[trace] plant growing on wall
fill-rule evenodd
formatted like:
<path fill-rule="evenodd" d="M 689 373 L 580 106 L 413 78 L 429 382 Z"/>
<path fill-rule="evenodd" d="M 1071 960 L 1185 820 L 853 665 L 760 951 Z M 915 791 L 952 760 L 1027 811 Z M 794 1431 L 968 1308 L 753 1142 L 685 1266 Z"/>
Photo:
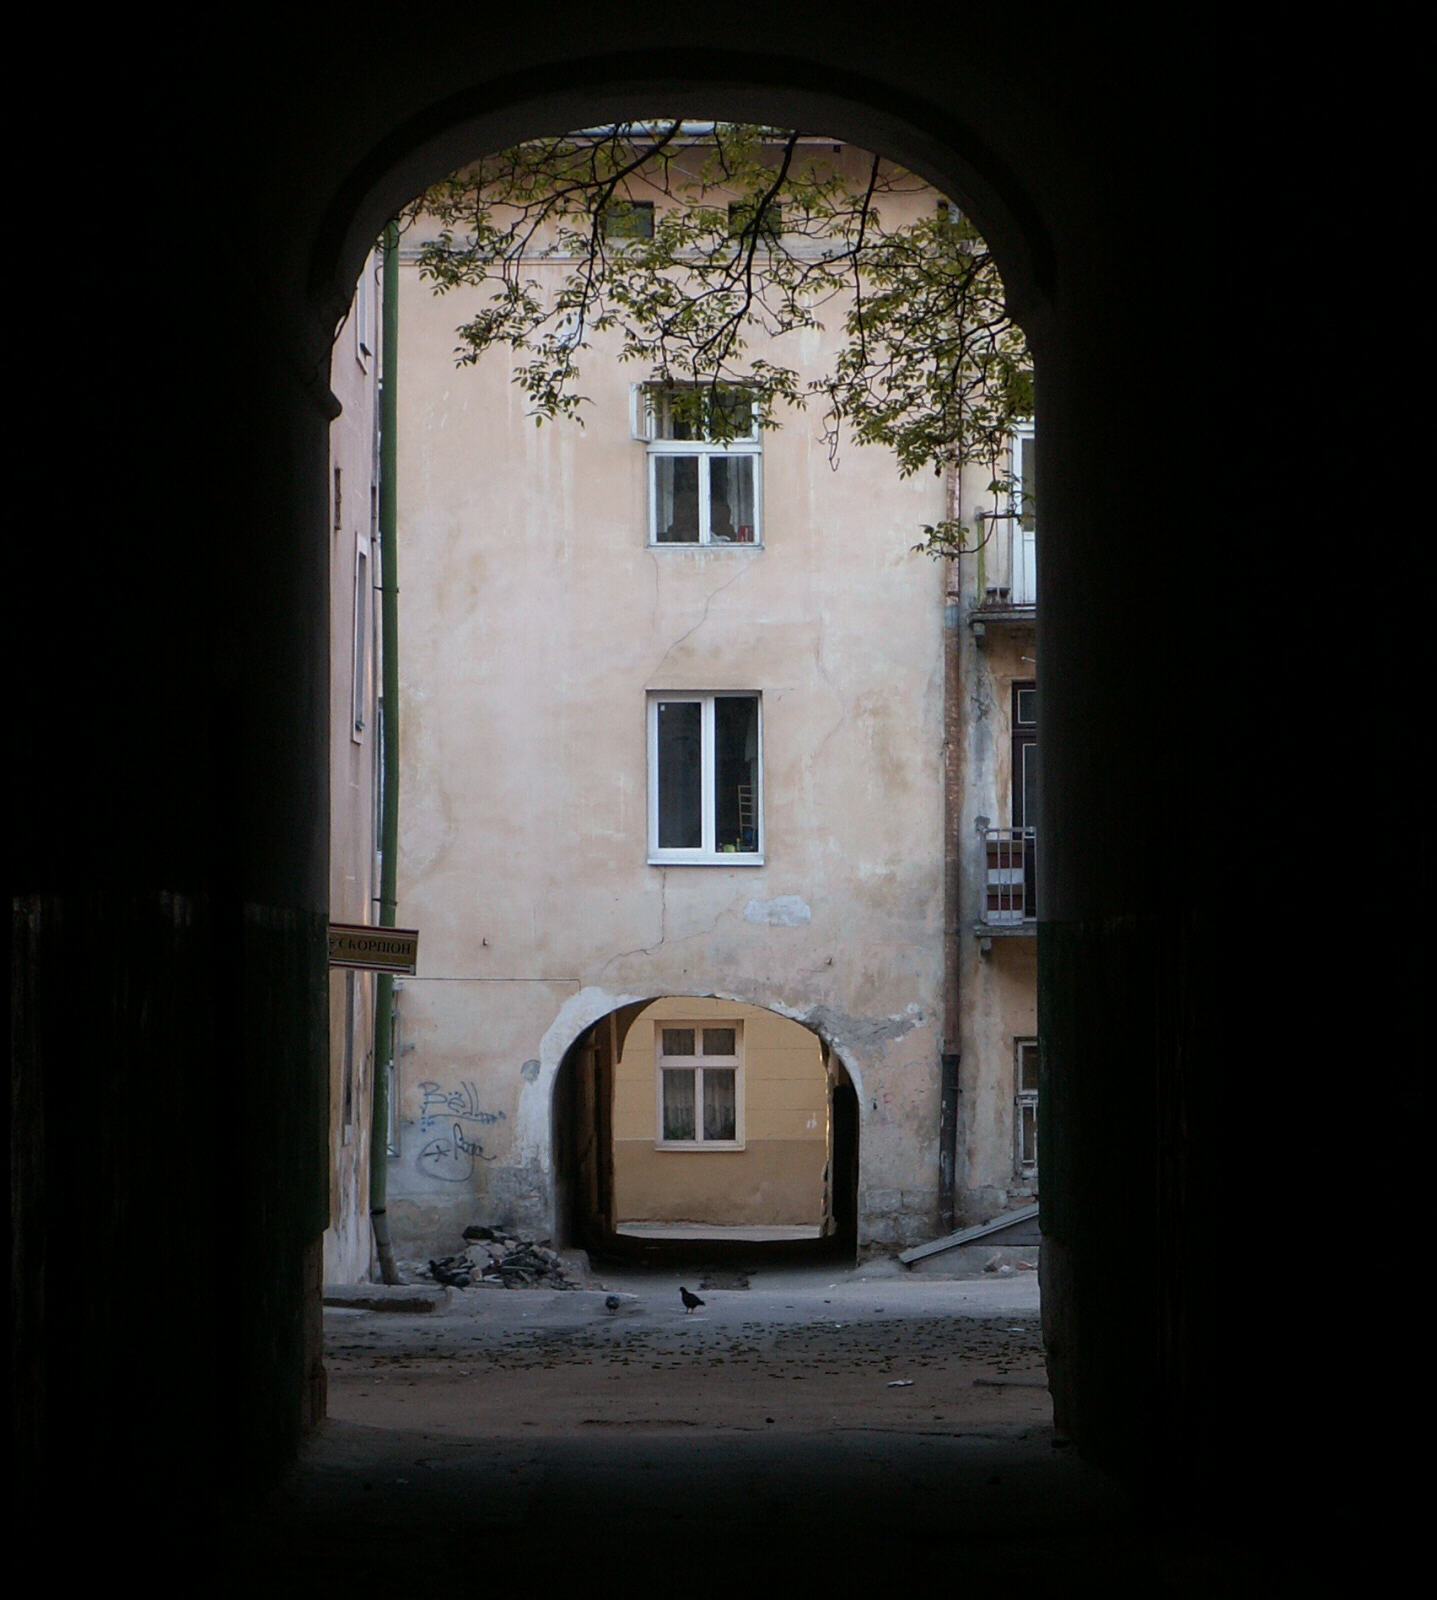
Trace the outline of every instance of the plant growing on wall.
<path fill-rule="evenodd" d="M 874 155 L 859 170 L 834 159 L 837 147 L 795 131 L 664 118 L 528 142 L 485 158 L 427 191 L 409 208 L 406 224 L 422 223 L 418 267 L 437 293 L 463 287 L 488 291 L 481 309 L 458 328 L 460 364 L 472 363 L 496 344 L 509 347 L 536 421 L 582 417 L 581 358 L 593 334 L 618 331 L 622 356 L 668 390 L 673 412 L 721 441 L 747 411 L 728 402 L 735 387 L 759 398 L 763 425 L 774 426 L 778 409 L 818 406 L 832 461 L 847 438 L 892 449 L 902 474 L 984 464 L 1001 490 L 1013 426 L 1032 412 L 1032 367 L 1023 335 L 1007 312 L 1002 282 L 987 246 L 958 208 L 943 203 L 901 223 L 884 220 L 889 200 L 929 191 L 918 179 Z M 844 335 L 831 370 L 807 379 L 782 359 L 784 336 L 821 325 L 833 318 Z M 949 555 L 966 546 L 959 523 L 925 527 L 922 548 Z M 557 286 L 533 275 L 540 261 L 561 266 Z"/>

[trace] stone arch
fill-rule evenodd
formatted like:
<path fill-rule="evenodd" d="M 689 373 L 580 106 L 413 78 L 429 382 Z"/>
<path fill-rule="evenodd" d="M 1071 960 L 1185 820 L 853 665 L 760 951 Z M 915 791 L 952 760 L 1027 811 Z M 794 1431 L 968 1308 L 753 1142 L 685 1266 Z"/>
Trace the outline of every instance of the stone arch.
<path fill-rule="evenodd" d="M 1169 50 L 1141 31 L 955 5 L 938 36 L 916 15 L 836 2 L 766 14 L 767 62 L 798 62 L 796 87 L 846 83 L 861 59 L 876 114 L 916 105 L 910 125 L 980 130 L 970 165 L 1040 217 L 1053 254 L 1025 323 L 1043 362 L 1046 499 L 1061 530 L 1041 624 L 1048 764 L 1065 802 L 1043 795 L 1047 1071 L 1068 1101 L 1063 1145 L 1045 1136 L 1045 1305 L 1067 1307 L 1049 1333 L 1059 1421 L 1083 1449 L 1188 1518 L 1242 1499 L 1267 1516 L 1266 1483 L 1289 1475 L 1300 1514 L 1335 1505 L 1331 1422 L 1310 1397 L 1340 1362 L 1345 1325 L 1316 1299 L 1340 1245 L 1401 1271 L 1398 1250 L 1334 1181 L 1360 1158 L 1386 1216 L 1418 1212 L 1417 1163 L 1386 1158 L 1393 1121 L 1417 1124 L 1424 1048 L 1421 892 L 1393 896 L 1381 939 L 1336 935 L 1362 870 L 1333 871 L 1334 841 L 1364 848 L 1353 819 L 1412 816 L 1405 764 L 1374 758 L 1357 781 L 1300 783 L 1352 729 L 1373 753 L 1408 747 L 1412 698 L 1333 667 L 1327 650 L 1353 543 L 1324 447 L 1347 404 L 1352 353 L 1321 265 L 1335 219 L 1352 219 L 1390 305 L 1421 304 L 1399 91 L 1364 118 L 1334 117 L 1322 100 L 1332 72 L 1291 73 L 1282 37 L 1195 27 Z M 295 1451 L 314 1377 L 314 1245 L 323 1227 L 321 1052 L 314 1027 L 324 961 L 322 610 L 327 341 L 362 238 L 391 201 L 378 184 L 414 140 L 366 174 L 357 160 L 466 92 L 563 70 L 597 84 L 671 46 L 686 82 L 727 82 L 732 18 L 557 0 L 543 22 L 475 7 L 410 9 L 363 28 L 321 13 L 245 30 L 178 72 L 168 49 L 138 51 L 106 19 L 66 43 L 65 87 L 39 146 L 50 170 L 104 173 L 85 193 L 90 234 L 108 241 L 103 292 L 136 335 L 86 341 L 84 393 L 116 402 L 85 438 L 84 474 L 133 516 L 140 540 L 42 490 L 51 537 L 21 541 L 15 652 L 26 668 L 15 744 L 29 802 L 14 835 L 16 1343 L 23 1481 L 34 1495 L 77 1473 L 65 1440 L 84 1435 L 97 1492 L 154 1484 L 272 1476 Z M 45 251 L 19 332 L 29 415 L 50 425 L 80 410 L 66 336 L 97 287 L 93 251 Z M 1279 1272 L 1231 1247 L 1228 1218 L 1257 1173 L 1293 1194 L 1336 1196 Z M 225 1353 L 172 1336 L 170 1309 L 130 1272 L 126 1219 L 141 1217 L 155 1258 L 189 1262 L 194 1303 L 220 1306 L 240 1275 Z M 1419 683 L 1426 567 L 1407 517 L 1382 654 L 1388 683 Z M 1356 393 L 1406 415 L 1421 368 L 1400 336 L 1374 341 Z M 1303 1077 L 1281 1118 L 1231 1115 L 1235 1086 L 1261 1097 L 1277 1033 Z M 73 670 L 77 645 L 145 689 L 144 716 L 121 715 Z M 1381 1409 L 1366 1408 L 1335 1446 L 1343 1459 L 1400 1462 Z M 1235 921 L 1235 862 L 1252 860 L 1253 818 L 1264 819 L 1261 918 Z M 1222 431 L 1236 384 L 1260 382 L 1262 448 Z M 1371 1473 L 1356 1503 L 1392 1520 L 1391 1477 Z M 1392 1067 L 1386 1092 L 1354 1090 L 1352 1062 Z M 1398 854 L 1430 861 L 1430 823 L 1416 818 Z M 84 1274 L 53 1270 L 80 1237 L 91 1244 Z M 1254 616 L 1273 622 L 1278 648 L 1254 645 Z M 998 248 L 1003 221 L 967 195 Z M 229 1250 L 214 1250 L 214 1218 L 232 1219 Z M 1135 671 L 1133 619 L 1153 622 Z M 1305 529 L 1305 560 L 1272 531 Z M 630 80 L 647 111 L 657 80 Z M 1241 1339 L 1223 1306 L 1247 1305 Z"/>
<path fill-rule="evenodd" d="M 525 139 L 648 114 L 659 100 L 678 104 L 686 115 L 809 127 L 898 161 L 963 203 L 996 253 L 1013 310 L 1033 338 L 1039 337 L 1055 282 L 1055 247 L 1040 209 L 1020 177 L 972 124 L 929 103 L 900 95 L 859 73 L 824 71 L 797 54 L 649 50 L 556 62 L 539 74 L 516 74 L 456 94 L 406 121 L 362 153 L 340 183 L 313 241 L 307 276 L 309 294 L 337 315 L 347 303 L 359 265 L 388 220 L 426 186 L 481 154 Z"/>

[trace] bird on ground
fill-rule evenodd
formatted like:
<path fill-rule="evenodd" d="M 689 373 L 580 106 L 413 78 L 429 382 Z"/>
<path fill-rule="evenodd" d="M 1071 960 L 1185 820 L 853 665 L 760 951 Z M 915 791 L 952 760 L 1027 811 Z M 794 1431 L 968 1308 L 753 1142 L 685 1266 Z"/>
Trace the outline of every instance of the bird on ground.
<path fill-rule="evenodd" d="M 611 1314 L 616 1312 L 622 1304 L 621 1296 L 616 1293 L 609 1293 L 606 1297 L 604 1303 L 607 1309 Z"/>
<path fill-rule="evenodd" d="M 687 1314 L 697 1307 L 704 1306 L 706 1302 L 683 1286 L 680 1286 L 680 1294 Z"/>

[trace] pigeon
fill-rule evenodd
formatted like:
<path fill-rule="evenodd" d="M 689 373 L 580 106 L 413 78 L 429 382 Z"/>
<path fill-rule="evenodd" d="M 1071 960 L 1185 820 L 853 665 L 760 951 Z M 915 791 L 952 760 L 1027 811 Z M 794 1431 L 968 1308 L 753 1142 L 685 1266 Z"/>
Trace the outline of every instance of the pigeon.
<path fill-rule="evenodd" d="M 698 1296 L 689 1291 L 686 1287 L 680 1285 L 680 1295 L 687 1313 L 700 1306 L 704 1306 L 706 1302 Z"/>
<path fill-rule="evenodd" d="M 611 1314 L 616 1312 L 622 1304 L 622 1300 L 619 1294 L 615 1293 L 609 1293 L 606 1297 L 604 1303 L 607 1309 Z"/>

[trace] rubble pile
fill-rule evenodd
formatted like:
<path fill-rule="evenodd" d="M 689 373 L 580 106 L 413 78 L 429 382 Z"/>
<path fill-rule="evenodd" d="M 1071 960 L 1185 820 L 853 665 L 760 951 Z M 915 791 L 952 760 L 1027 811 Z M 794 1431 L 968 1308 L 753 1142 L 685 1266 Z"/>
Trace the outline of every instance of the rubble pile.
<path fill-rule="evenodd" d="M 579 1287 L 566 1277 L 562 1260 L 547 1240 L 535 1243 L 484 1225 L 471 1225 L 462 1231 L 467 1246 L 460 1254 L 429 1261 L 429 1275 L 436 1281 L 449 1287 L 466 1287 L 481 1283 L 500 1284 L 507 1288 L 539 1287 L 569 1289 Z"/>

